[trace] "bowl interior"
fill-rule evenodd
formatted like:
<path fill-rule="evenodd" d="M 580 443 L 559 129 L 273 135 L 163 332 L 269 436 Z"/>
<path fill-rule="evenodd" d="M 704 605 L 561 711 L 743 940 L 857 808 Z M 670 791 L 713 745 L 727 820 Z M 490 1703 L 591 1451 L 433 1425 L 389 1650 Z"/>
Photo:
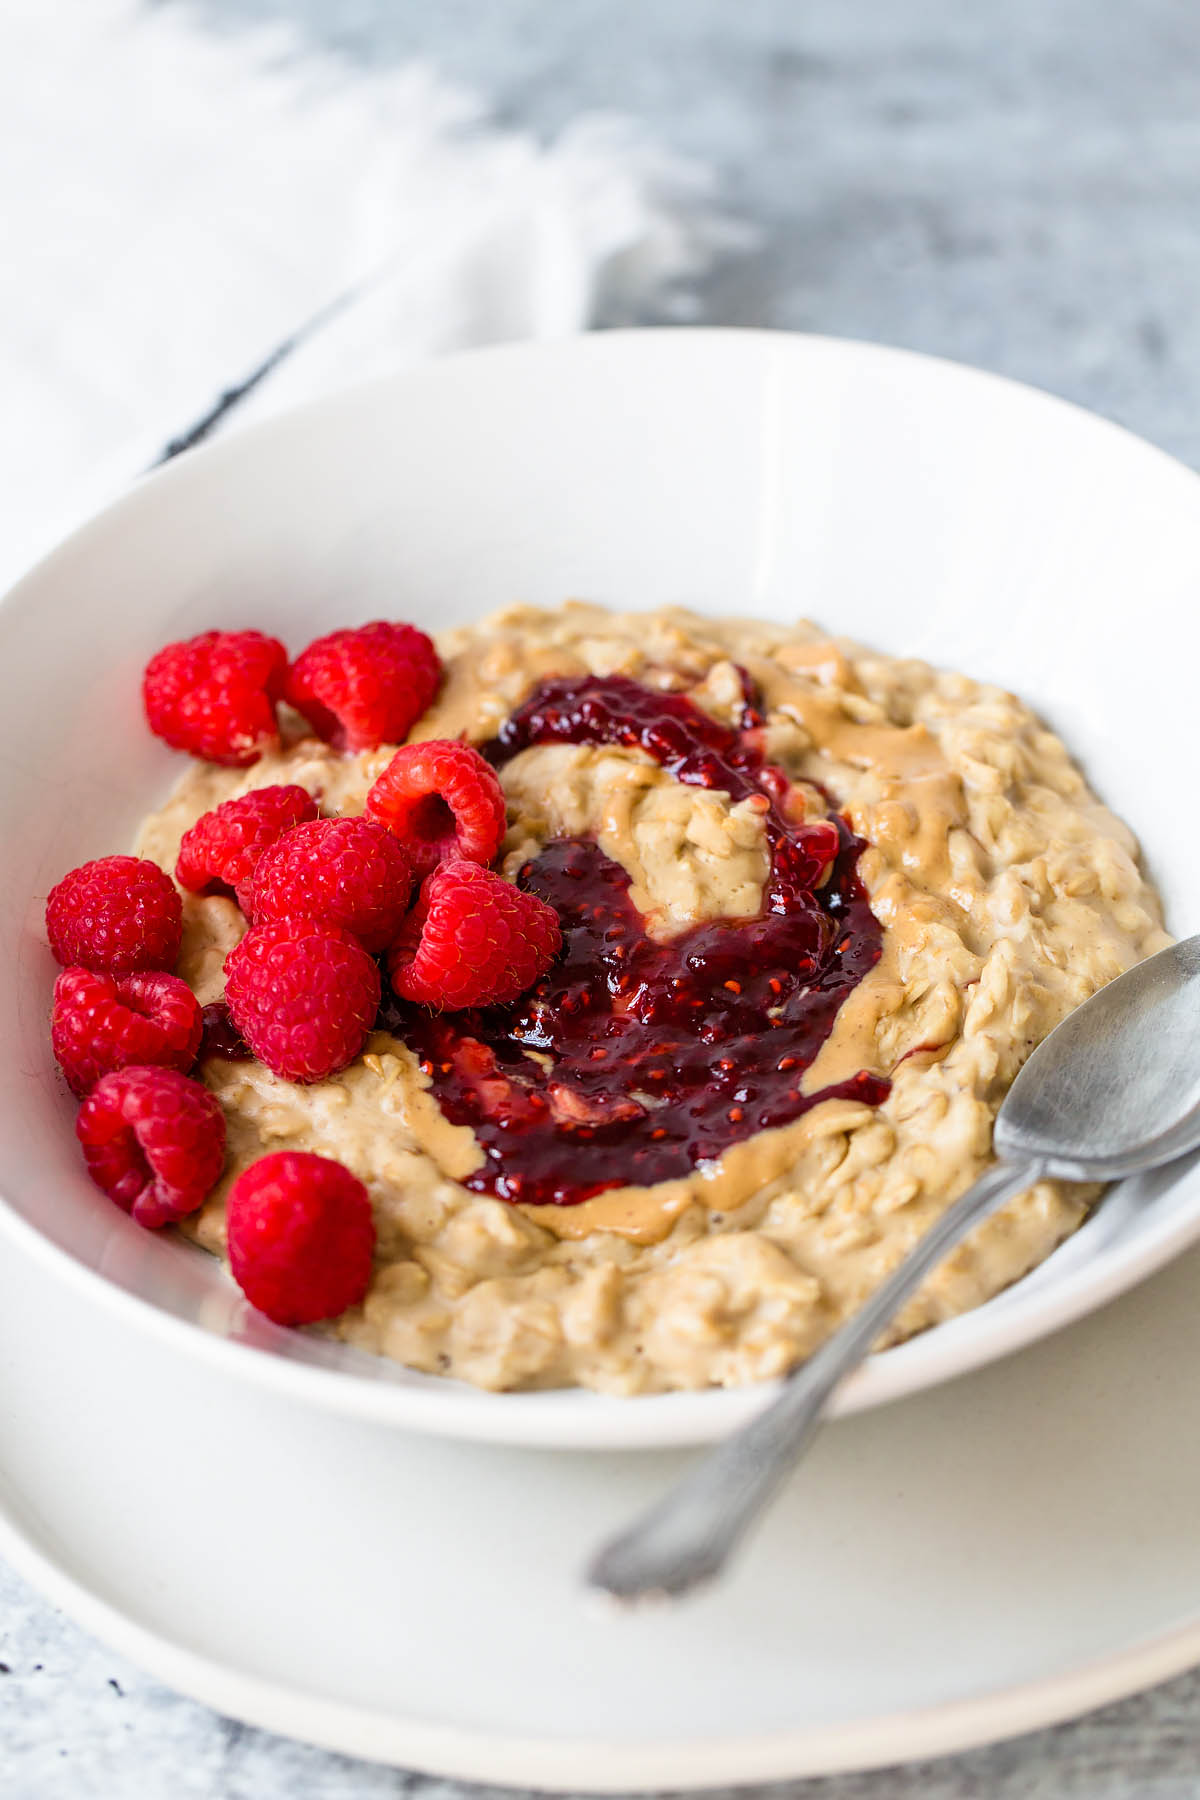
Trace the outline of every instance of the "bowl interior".
<path fill-rule="evenodd" d="M 781 619 L 811 616 L 834 631 L 1004 683 L 1034 703 L 1082 760 L 1096 788 L 1140 833 L 1176 933 L 1196 929 L 1200 841 L 1182 822 L 1193 814 L 1195 597 L 1200 591 L 1200 487 L 1192 474 L 1113 426 L 1018 386 L 927 359 L 848 343 L 761 334 L 662 332 L 606 335 L 571 344 L 482 352 L 337 397 L 180 459 L 83 530 L 27 578 L 0 609 L 0 950 L 0 1186 L 3 1227 L 75 1277 L 101 1275 L 107 1297 L 158 1329 L 184 1320 L 209 1355 L 243 1344 L 270 1354 L 239 1358 L 245 1368 L 361 1411 L 462 1435 L 587 1444 L 695 1441 L 721 1433 L 762 1394 L 699 1394 L 631 1401 L 576 1394 L 495 1397 L 419 1376 L 324 1341 L 277 1330 L 252 1313 L 212 1258 L 130 1224 L 82 1176 L 72 1131 L 73 1105 L 52 1064 L 45 1021 L 55 967 L 42 939 L 42 905 L 52 882 L 84 858 L 128 847 L 137 819 L 168 790 L 182 766 L 145 731 L 137 697 L 141 667 L 162 642 L 209 627 L 259 626 L 298 648 L 318 631 L 379 616 L 409 618 L 435 631 L 515 600 L 552 605 L 573 594 L 636 610 L 672 603 Z M 1124 1185 L 1077 1236 L 1030 1278 L 984 1308 L 871 1362 L 844 1393 L 843 1405 L 860 1406 L 973 1366 L 1099 1303 L 1200 1233 L 1200 1174 Z"/>

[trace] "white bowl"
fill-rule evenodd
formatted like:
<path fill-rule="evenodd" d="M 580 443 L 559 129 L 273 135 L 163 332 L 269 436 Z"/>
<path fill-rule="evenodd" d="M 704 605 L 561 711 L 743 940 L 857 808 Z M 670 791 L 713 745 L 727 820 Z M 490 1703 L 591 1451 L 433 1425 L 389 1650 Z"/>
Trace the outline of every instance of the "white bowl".
<path fill-rule="evenodd" d="M 493 1396 L 268 1323 L 249 1309 L 219 1264 L 197 1249 L 132 1225 L 83 1176 L 72 1131 L 74 1107 L 50 1057 L 46 1019 L 54 968 L 41 931 L 45 893 L 69 866 L 128 846 L 137 820 L 173 783 L 182 765 L 144 729 L 137 696 L 141 666 L 161 643 L 210 627 L 259 626 L 298 648 L 319 631 L 384 615 L 449 626 L 516 599 L 551 605 L 572 594 L 635 609 L 680 602 L 706 610 L 819 620 L 832 630 L 1010 685 L 1035 704 L 1078 752 L 1100 792 L 1140 833 L 1176 933 L 1197 929 L 1200 841 L 1195 825 L 1196 604 L 1200 591 L 1200 483 L 1188 470 L 1113 426 L 1026 388 L 934 360 L 855 343 L 769 334 L 692 331 L 608 334 L 570 343 L 479 352 L 341 395 L 182 457 L 82 530 L 23 581 L 0 610 L 0 943 L 8 963 L 0 1013 L 0 1234 L 46 1261 L 63 1281 L 92 1285 L 152 1335 L 170 1332 L 197 1355 L 359 1416 L 462 1438 L 586 1447 L 635 1447 L 716 1439 L 764 1402 L 768 1388 L 622 1399 L 576 1391 Z M 870 1360 L 838 1395 L 837 1411 L 856 1411 L 980 1366 L 1096 1308 L 1200 1237 L 1200 1168 L 1117 1186 L 1081 1231 L 1029 1277 L 980 1309 Z"/>

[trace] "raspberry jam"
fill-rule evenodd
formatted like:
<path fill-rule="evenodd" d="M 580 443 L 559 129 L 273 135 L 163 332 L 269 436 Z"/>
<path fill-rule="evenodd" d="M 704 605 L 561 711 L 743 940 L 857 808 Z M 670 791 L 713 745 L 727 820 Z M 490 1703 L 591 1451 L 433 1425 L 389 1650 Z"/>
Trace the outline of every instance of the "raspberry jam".
<path fill-rule="evenodd" d="M 807 1096 L 800 1080 L 828 1035 L 843 999 L 880 957 L 882 935 L 855 870 L 863 845 L 839 819 L 795 825 L 783 813 L 789 785 L 781 770 L 765 763 L 757 738 L 761 717 L 747 679 L 741 729 L 723 725 L 683 696 L 652 691 L 622 675 L 545 681 L 505 725 L 487 753 L 499 764 L 529 745 L 550 741 L 637 745 L 682 782 L 725 791 L 734 802 L 759 794 L 772 864 L 758 917 L 700 924 L 661 944 L 650 939 L 629 896 L 629 874 L 589 840 L 555 840 L 521 870 L 518 883 L 555 908 L 563 931 L 563 953 L 537 987 L 508 1007 L 434 1016 L 388 997 L 379 1024 L 405 1039 L 420 1059 L 446 1117 L 472 1128 L 486 1159 L 465 1185 L 512 1202 L 574 1204 L 608 1188 L 675 1178 L 764 1128 L 788 1124 L 822 1099 L 844 1097 L 878 1105 L 889 1093 L 888 1081 L 866 1073 Z"/>
<path fill-rule="evenodd" d="M 202 1013 L 202 1038 L 197 1060 L 214 1057 L 229 1061 L 252 1060 L 252 1054 L 234 1023 L 224 1000 L 204 1006 Z"/>

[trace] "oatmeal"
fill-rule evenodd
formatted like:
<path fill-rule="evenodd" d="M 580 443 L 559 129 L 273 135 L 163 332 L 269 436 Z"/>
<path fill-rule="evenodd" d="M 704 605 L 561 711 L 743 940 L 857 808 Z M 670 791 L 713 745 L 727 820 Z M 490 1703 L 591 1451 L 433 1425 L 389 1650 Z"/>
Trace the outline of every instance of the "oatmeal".
<path fill-rule="evenodd" d="M 762 1380 L 810 1352 L 858 1306 L 989 1161 L 993 1116 L 1032 1047 L 1092 992 L 1168 941 L 1129 831 L 1095 800 L 1061 743 L 1010 693 L 828 638 L 817 629 L 570 605 L 550 612 L 518 608 L 442 638 L 446 680 L 412 737 L 460 737 L 491 749 L 508 801 L 508 830 L 498 867 L 557 907 L 566 941 L 553 1018 L 526 1000 L 473 1023 L 385 1002 L 362 1056 L 329 1080 L 294 1086 L 255 1061 L 209 1055 L 200 1070 L 226 1114 L 229 1154 L 224 1182 L 186 1227 L 209 1250 L 224 1254 L 224 1197 L 235 1175 L 272 1149 L 318 1150 L 341 1161 L 368 1186 L 378 1238 L 371 1289 L 332 1329 L 363 1348 L 496 1389 L 581 1384 L 621 1394 Z M 1096 1191 L 1041 1181 L 984 1223 L 938 1267 L 892 1328 L 897 1339 L 977 1305 L 1038 1263 L 1079 1223 Z M 173 871 L 182 833 L 218 802 L 271 783 L 298 783 L 330 814 L 357 814 L 393 747 L 347 755 L 306 737 L 239 771 L 198 764 L 140 834 L 139 852 Z M 247 927 L 233 900 L 185 894 L 181 973 L 206 1006 L 222 998 L 225 957 Z M 609 966 L 600 1015 L 586 1027 L 562 1023 L 573 949 L 588 944 L 597 968 L 627 946 L 641 1015 L 662 1029 L 633 1035 L 617 969 Z M 645 693 L 647 733 L 604 742 L 602 702 Z M 805 843 L 814 866 L 801 904 L 786 878 Z"/>

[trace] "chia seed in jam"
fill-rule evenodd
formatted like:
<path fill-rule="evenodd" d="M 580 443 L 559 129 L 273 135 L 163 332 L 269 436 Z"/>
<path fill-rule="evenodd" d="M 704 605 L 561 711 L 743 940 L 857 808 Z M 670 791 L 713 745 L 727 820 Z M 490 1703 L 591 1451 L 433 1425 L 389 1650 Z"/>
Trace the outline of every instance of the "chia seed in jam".
<path fill-rule="evenodd" d="M 378 1023 L 411 1045 L 447 1118 L 472 1128 L 486 1160 L 464 1185 L 515 1203 L 572 1205 L 606 1189 L 683 1177 L 739 1140 L 795 1120 L 821 1100 L 842 1096 L 874 1105 L 886 1098 L 891 1083 L 866 1072 L 809 1096 L 801 1080 L 829 1034 L 841 1003 L 880 957 L 882 935 L 856 871 L 863 845 L 838 818 L 796 825 L 785 816 L 788 778 L 762 756 L 758 696 L 744 675 L 742 725 L 725 726 L 683 695 L 657 692 L 621 675 L 544 681 L 486 750 L 497 766 L 530 745 L 554 741 L 639 746 L 681 782 L 727 792 L 734 803 L 759 794 L 771 863 L 759 916 L 699 924 L 662 943 L 650 939 L 629 896 L 629 874 L 589 840 L 553 840 L 519 872 L 518 883 L 556 908 L 563 932 L 563 953 L 535 989 L 507 1007 L 436 1016 L 387 996 Z"/>

